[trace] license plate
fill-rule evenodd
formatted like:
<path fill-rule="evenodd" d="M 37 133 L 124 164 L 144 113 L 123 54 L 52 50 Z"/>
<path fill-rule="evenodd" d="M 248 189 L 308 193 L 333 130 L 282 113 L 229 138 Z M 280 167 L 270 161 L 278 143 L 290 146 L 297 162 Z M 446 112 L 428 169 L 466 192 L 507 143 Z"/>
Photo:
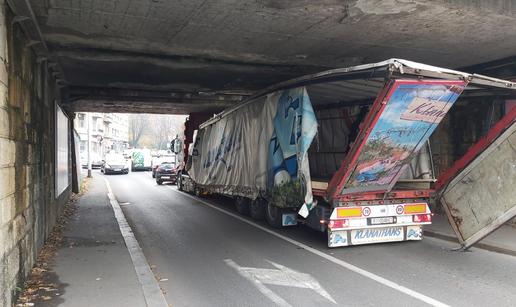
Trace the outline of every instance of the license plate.
<path fill-rule="evenodd" d="M 394 217 L 384 217 L 380 218 L 371 218 L 369 219 L 370 225 L 387 224 L 391 224 L 396 222 Z"/>
<path fill-rule="evenodd" d="M 161 176 L 161 178 L 167 178 L 168 180 L 169 176 Z"/>
<path fill-rule="evenodd" d="M 121 169 L 114 169 L 114 171 L 121 171 Z"/>

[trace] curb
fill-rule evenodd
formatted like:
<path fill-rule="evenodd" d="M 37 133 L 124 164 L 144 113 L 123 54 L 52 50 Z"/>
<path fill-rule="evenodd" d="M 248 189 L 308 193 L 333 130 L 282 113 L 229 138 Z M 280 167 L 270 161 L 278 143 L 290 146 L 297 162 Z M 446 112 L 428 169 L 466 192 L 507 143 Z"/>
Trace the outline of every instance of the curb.
<path fill-rule="evenodd" d="M 112 191 L 108 180 L 103 176 L 99 175 L 105 182 L 108 189 L 108 196 L 118 224 L 134 266 L 135 272 L 140 283 L 146 303 L 146 307 L 163 307 L 168 306 L 167 302 L 160 288 L 158 283 L 154 277 L 154 274 L 150 268 L 146 259 L 133 233 L 131 228 L 126 219 Z"/>
<path fill-rule="evenodd" d="M 516 250 L 511 249 L 511 248 L 500 245 L 496 245 L 492 243 L 480 243 L 480 242 L 473 245 L 472 247 L 491 251 L 516 257 Z M 454 243 L 461 244 L 456 237 L 451 235 L 440 233 L 440 232 L 424 230 L 423 232 L 425 236 L 432 237 L 447 241 Z"/>

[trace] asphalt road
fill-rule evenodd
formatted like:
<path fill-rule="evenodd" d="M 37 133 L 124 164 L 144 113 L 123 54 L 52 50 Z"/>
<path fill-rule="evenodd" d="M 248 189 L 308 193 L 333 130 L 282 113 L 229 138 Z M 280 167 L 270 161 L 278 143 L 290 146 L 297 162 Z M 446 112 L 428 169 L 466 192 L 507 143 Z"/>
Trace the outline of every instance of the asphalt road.
<path fill-rule="evenodd" d="M 516 261 L 514 257 L 473 248 L 471 252 L 452 251 L 456 244 L 428 237 L 420 241 L 369 245 L 331 249 L 326 247 L 326 236 L 301 225 L 279 230 L 270 229 L 265 222 L 256 222 L 249 217 L 237 215 L 231 199 L 223 197 L 198 198 L 185 192 L 178 191 L 176 186 L 171 184 L 157 185 L 149 172 L 133 172 L 127 175 L 106 175 L 117 198 L 149 263 L 153 267 L 170 306 L 430 306 L 513 306 L 516 302 Z"/>

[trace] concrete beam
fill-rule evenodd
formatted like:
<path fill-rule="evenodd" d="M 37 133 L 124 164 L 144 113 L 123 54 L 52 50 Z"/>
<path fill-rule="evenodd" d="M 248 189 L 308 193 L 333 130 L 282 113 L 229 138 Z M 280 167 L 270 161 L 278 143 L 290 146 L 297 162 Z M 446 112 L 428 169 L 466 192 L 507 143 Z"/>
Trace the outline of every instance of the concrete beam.
<path fill-rule="evenodd" d="M 69 103 L 73 112 L 90 112 L 113 113 L 128 113 L 151 114 L 162 114 L 185 115 L 194 112 L 209 112 L 216 114 L 236 104 L 236 102 L 226 101 L 213 101 L 203 100 L 181 99 L 170 99 L 166 101 L 143 101 L 119 100 L 115 101 L 105 100 L 90 100 L 84 99 Z"/>
<path fill-rule="evenodd" d="M 191 93 L 171 91 L 157 91 L 129 89 L 70 86 L 68 92 L 71 110 L 75 112 L 94 112 L 117 113 L 140 113 L 163 114 L 186 114 L 203 111 L 217 113 L 242 101 L 247 97 L 243 95 L 219 94 L 211 92 L 195 92 Z"/>

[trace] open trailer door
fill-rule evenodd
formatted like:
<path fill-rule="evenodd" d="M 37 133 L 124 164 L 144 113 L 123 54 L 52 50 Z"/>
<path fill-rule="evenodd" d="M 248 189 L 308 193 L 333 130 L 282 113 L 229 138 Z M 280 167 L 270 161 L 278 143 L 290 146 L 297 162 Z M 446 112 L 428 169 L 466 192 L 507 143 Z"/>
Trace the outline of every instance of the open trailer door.
<path fill-rule="evenodd" d="M 465 156 L 455 163 L 454 167 L 443 173 L 436 183 L 439 198 L 447 214 L 449 220 L 461 244 L 463 249 L 467 249 L 484 238 L 516 215 L 516 199 L 515 195 L 516 173 L 516 108 L 513 108 L 499 123 L 492 128 L 488 135 L 471 148 Z"/>
<path fill-rule="evenodd" d="M 329 198 L 334 200 L 359 194 L 369 193 L 373 194 L 389 192 L 415 156 L 426 142 L 439 123 L 466 87 L 467 82 L 459 80 L 430 80 L 395 80 L 379 94 L 362 126 L 360 133 L 340 169 L 334 176 L 328 188 Z"/>

